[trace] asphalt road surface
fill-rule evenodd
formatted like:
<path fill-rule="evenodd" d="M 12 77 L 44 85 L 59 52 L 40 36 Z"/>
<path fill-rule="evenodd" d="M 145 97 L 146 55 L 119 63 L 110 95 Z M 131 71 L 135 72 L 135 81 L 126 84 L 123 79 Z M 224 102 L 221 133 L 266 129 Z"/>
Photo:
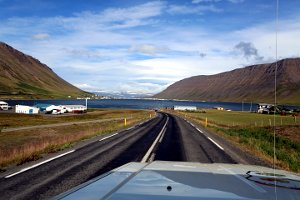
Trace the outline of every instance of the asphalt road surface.
<path fill-rule="evenodd" d="M 58 154 L 54 157 L 45 158 L 36 162 L 17 167 L 0 174 L 0 199 L 48 199 L 95 177 L 129 162 L 149 162 L 154 160 L 175 161 L 184 161 L 208 163 L 233 163 L 254 164 L 265 165 L 262 161 L 247 154 L 233 145 L 214 134 L 210 133 L 202 127 L 197 127 L 182 118 L 168 114 L 162 113 L 158 113 L 157 117 L 144 123 L 123 131 L 106 136 Z"/>

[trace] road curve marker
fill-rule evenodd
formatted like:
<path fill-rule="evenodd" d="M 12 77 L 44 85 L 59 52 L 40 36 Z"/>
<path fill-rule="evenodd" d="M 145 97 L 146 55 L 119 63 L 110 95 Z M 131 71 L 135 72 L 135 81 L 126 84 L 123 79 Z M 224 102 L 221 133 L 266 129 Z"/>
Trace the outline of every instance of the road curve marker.
<path fill-rule="evenodd" d="M 219 144 L 209 137 L 206 137 L 219 148 L 224 151 L 224 148 L 219 145 Z"/>
<path fill-rule="evenodd" d="M 70 151 L 69 151 L 59 155 L 46 160 L 31 166 L 23 169 L 15 173 L 11 174 L 7 176 L 5 176 L 5 178 L 9 178 L 21 173 L 22 173 L 29 170 L 39 166 L 43 164 L 47 163 L 58 158 L 62 157 L 66 155 L 74 152 L 76 150 L 72 150 Z"/>

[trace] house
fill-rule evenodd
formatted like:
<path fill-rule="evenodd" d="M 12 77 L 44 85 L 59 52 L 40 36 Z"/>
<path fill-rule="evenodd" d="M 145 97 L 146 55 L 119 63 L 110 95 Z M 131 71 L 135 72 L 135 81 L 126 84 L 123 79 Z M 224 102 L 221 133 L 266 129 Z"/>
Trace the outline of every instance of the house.
<path fill-rule="evenodd" d="M 62 114 L 68 112 L 65 106 L 61 105 L 57 106 L 55 105 L 51 105 L 47 107 L 46 106 L 45 114 Z"/>
<path fill-rule="evenodd" d="M 63 106 L 66 110 L 67 112 L 78 113 L 83 113 L 87 112 L 87 107 L 82 105 L 63 105 Z"/>
<path fill-rule="evenodd" d="M 197 107 L 195 106 L 174 106 L 174 110 L 185 111 L 196 111 L 197 109 Z"/>
<path fill-rule="evenodd" d="M 39 112 L 39 108 L 30 106 L 20 105 L 16 105 L 15 107 L 15 111 L 16 113 L 29 114 L 38 114 Z"/>
<path fill-rule="evenodd" d="M 87 110 L 86 106 L 80 105 L 57 105 L 59 106 L 53 105 L 49 105 L 51 106 L 46 107 L 45 112 L 47 114 L 55 114 L 72 113 L 83 113 L 87 112 Z"/>
<path fill-rule="evenodd" d="M 222 107 L 214 107 L 214 109 L 222 111 L 225 109 Z"/>

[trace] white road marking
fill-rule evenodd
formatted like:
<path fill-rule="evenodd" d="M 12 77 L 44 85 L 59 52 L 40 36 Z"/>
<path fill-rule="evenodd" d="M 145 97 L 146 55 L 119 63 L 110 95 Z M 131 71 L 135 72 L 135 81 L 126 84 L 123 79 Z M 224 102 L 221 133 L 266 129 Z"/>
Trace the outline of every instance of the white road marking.
<path fill-rule="evenodd" d="M 133 127 L 127 128 L 126 131 L 130 130 L 136 127 L 134 125 Z"/>
<path fill-rule="evenodd" d="M 115 133 L 111 135 L 103 138 L 98 141 L 102 141 L 114 136 L 120 133 Z"/>
<path fill-rule="evenodd" d="M 217 147 L 224 151 L 224 148 L 222 147 L 217 143 L 209 137 L 207 137 L 210 141 L 214 143 Z"/>
<path fill-rule="evenodd" d="M 15 173 L 11 174 L 7 176 L 5 176 L 5 178 L 9 178 L 16 175 L 24 172 L 39 166 L 46 163 L 56 159 L 62 157 L 75 151 L 76 150 L 73 150 L 69 151 L 65 153 L 59 155 L 49 159 L 36 164 L 29 167 L 23 169 Z"/>
<path fill-rule="evenodd" d="M 169 117 L 167 117 L 166 123 L 164 125 L 162 129 L 153 143 L 143 158 L 141 162 L 144 163 L 149 159 L 149 157 L 157 143 L 164 132 L 168 123 L 169 119 Z"/>
<path fill-rule="evenodd" d="M 155 153 L 152 153 L 149 159 L 149 162 L 152 162 L 154 159 L 156 155 Z"/>
<path fill-rule="evenodd" d="M 159 143 L 161 143 L 167 129 L 164 129 L 163 135 L 161 137 L 160 136 Z"/>
<path fill-rule="evenodd" d="M 199 128 L 195 128 L 201 133 L 203 133 Z"/>

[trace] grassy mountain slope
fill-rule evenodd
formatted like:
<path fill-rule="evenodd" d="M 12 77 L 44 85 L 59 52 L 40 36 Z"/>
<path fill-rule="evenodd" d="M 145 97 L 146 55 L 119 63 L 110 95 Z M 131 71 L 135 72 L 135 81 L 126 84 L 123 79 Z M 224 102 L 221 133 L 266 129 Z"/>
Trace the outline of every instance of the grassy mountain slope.
<path fill-rule="evenodd" d="M 30 56 L 26 55 L 19 51 L 4 43 L 0 42 L 0 96 L 3 100 L 3 98 L 19 98 L 17 99 L 24 98 L 28 99 L 43 98 L 67 98 L 67 96 L 73 96 L 71 97 L 86 95 L 90 95 L 67 82 L 61 78 L 56 74 L 47 66 L 36 59 Z"/>
<path fill-rule="evenodd" d="M 201 75 L 184 79 L 173 84 L 160 93 L 154 96 L 155 98 L 174 99 L 181 99 L 207 101 L 218 101 L 239 102 L 243 101 L 248 102 L 265 102 L 274 103 L 274 82 L 276 63 L 271 63 L 269 64 L 263 64 L 250 66 L 214 75 L 206 76 Z M 278 103 L 300 105 L 300 58 L 293 58 L 291 59 L 284 59 L 277 62 L 277 97 Z"/>

